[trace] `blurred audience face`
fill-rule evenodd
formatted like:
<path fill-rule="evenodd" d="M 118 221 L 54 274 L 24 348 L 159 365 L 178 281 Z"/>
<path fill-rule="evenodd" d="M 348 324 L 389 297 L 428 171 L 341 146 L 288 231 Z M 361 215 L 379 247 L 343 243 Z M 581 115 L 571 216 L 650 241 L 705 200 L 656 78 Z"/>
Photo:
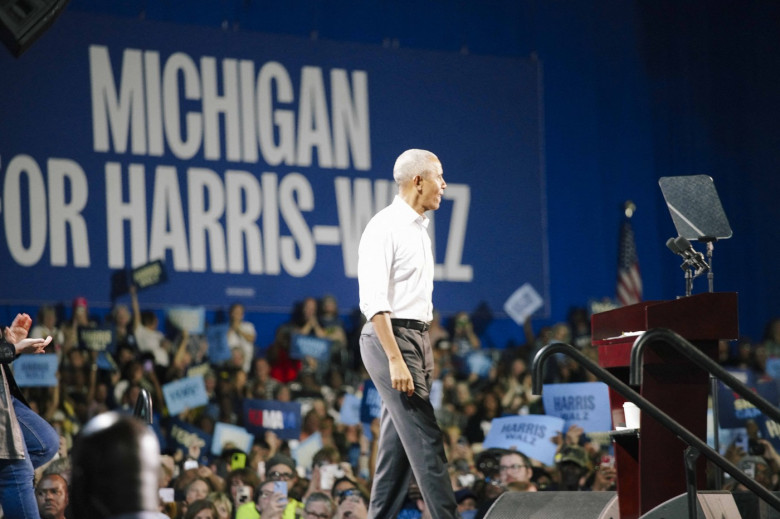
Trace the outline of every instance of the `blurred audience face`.
<path fill-rule="evenodd" d="M 499 476 L 501 483 L 505 485 L 511 482 L 526 482 L 530 480 L 532 472 L 532 468 L 528 466 L 524 459 L 520 454 L 513 453 L 501 455 L 499 467 L 500 471 Z"/>
<path fill-rule="evenodd" d="M 204 499 L 206 498 L 210 491 L 208 484 L 204 481 L 200 479 L 197 479 L 188 484 L 185 496 L 185 501 L 188 503 L 192 503 L 197 500 Z"/>
<path fill-rule="evenodd" d="M 43 477 L 39 483 L 36 490 L 36 497 L 38 505 L 39 513 L 42 519 L 62 519 L 65 517 L 64 513 L 69 501 L 67 484 L 62 476 L 54 474 Z"/>
<path fill-rule="evenodd" d="M 267 469 L 267 475 L 269 480 L 274 481 L 285 481 L 292 482 L 296 479 L 296 475 L 294 471 L 290 467 L 285 464 L 277 464 L 272 466 Z"/>
<path fill-rule="evenodd" d="M 366 519 L 368 514 L 367 506 L 363 498 L 359 495 L 350 495 L 341 500 L 338 506 L 337 513 L 338 516 L 344 519 Z"/>
<path fill-rule="evenodd" d="M 330 511 L 330 505 L 326 502 L 319 501 L 315 502 L 311 502 L 306 505 L 303 514 L 303 519 L 331 519 L 332 515 Z"/>

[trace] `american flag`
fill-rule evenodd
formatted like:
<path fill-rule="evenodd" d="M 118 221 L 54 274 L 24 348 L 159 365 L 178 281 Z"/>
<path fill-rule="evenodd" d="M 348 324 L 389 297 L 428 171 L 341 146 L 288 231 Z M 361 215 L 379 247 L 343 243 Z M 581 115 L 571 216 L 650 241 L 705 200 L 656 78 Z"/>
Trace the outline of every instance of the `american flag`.
<path fill-rule="evenodd" d="M 617 281 L 617 297 L 622 306 L 626 306 L 640 302 L 642 299 L 642 284 L 634 237 L 634 233 L 631 226 L 629 218 L 625 218 L 620 230 Z"/>

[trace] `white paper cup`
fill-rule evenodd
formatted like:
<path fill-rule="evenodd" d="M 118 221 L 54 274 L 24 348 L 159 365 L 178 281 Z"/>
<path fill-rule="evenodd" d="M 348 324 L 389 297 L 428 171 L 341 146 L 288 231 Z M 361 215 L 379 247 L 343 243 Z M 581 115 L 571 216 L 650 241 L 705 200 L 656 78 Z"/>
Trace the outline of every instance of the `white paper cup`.
<path fill-rule="evenodd" d="M 626 402 L 623 404 L 625 420 L 625 424 L 628 429 L 636 429 L 640 428 L 640 408 L 631 402 Z"/>

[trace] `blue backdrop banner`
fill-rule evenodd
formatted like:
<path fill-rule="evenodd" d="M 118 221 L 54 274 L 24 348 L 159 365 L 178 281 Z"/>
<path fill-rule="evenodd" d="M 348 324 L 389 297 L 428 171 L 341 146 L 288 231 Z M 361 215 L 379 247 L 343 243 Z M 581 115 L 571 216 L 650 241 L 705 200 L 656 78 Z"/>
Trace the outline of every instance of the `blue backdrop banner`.
<path fill-rule="evenodd" d="M 500 313 L 507 298 L 524 283 L 531 283 L 548 302 L 539 63 L 532 59 L 502 58 L 386 48 L 65 12 L 41 40 L 19 59 L 0 52 L 0 187 L 0 258 L 4 302 L 32 304 L 29 279 L 46 288 L 45 301 L 68 301 L 81 294 L 93 305 L 110 304 L 112 274 L 152 264 L 164 265 L 166 283 L 148 285 L 143 296 L 159 305 L 226 306 L 236 301 L 262 311 L 285 311 L 317 287 L 336 296 L 345 308 L 357 306 L 357 244 L 366 221 L 393 198 L 392 166 L 400 151 L 413 147 L 430 149 L 441 158 L 448 187 L 431 226 L 436 259 L 434 304 L 443 312 L 472 309 L 481 303 Z"/>

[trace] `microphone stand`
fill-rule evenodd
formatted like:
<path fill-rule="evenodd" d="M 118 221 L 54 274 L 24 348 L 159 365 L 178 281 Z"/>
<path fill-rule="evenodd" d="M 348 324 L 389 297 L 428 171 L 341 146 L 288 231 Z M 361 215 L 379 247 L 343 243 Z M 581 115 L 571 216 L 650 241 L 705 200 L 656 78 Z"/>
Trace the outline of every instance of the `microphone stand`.
<path fill-rule="evenodd" d="M 693 283 L 693 267 L 689 265 L 688 261 L 686 260 L 681 267 L 685 272 L 685 293 L 686 297 L 691 296 Z"/>
<path fill-rule="evenodd" d="M 706 245 L 707 251 L 707 262 L 709 266 L 709 270 L 707 275 L 708 279 L 708 284 L 709 292 L 713 294 L 714 288 L 714 275 L 712 267 L 713 260 L 714 240 L 712 241 L 707 241 Z"/>

